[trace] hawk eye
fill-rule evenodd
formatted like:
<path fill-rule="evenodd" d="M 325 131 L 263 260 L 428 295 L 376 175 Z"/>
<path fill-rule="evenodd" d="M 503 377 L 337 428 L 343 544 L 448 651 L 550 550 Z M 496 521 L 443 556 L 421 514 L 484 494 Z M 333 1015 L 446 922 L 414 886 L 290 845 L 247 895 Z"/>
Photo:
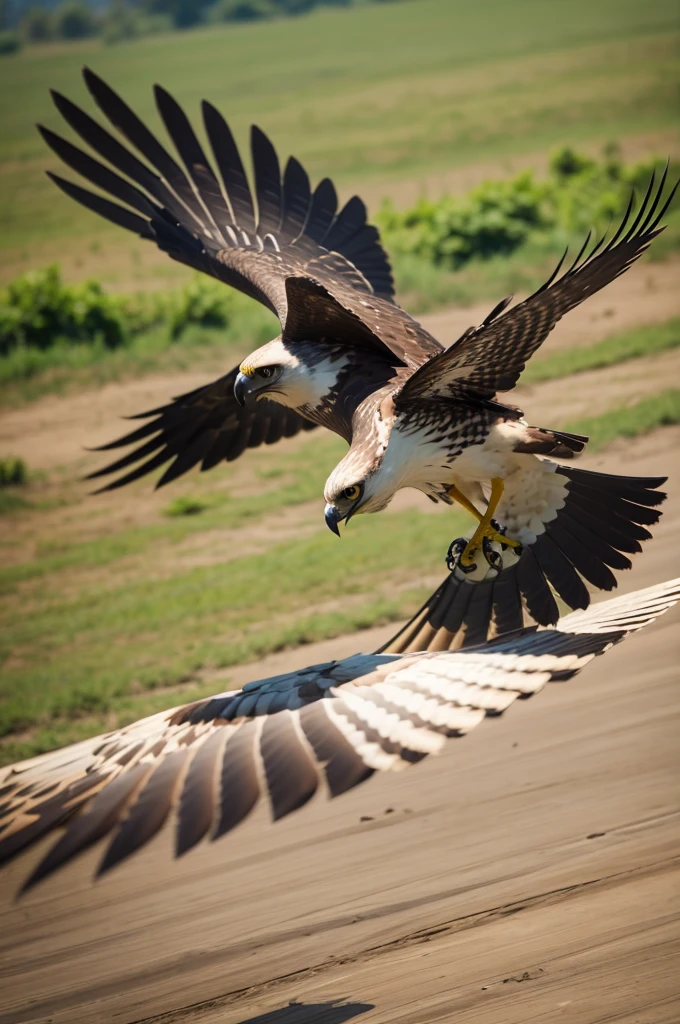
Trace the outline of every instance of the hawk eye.
<path fill-rule="evenodd" d="M 350 501 L 356 500 L 360 496 L 361 492 L 361 487 L 358 485 L 353 485 L 344 489 L 342 493 L 343 498 Z"/>
<path fill-rule="evenodd" d="M 270 366 L 266 366 L 258 369 L 258 375 L 266 379 L 271 378 L 275 373 L 275 368 Z"/>

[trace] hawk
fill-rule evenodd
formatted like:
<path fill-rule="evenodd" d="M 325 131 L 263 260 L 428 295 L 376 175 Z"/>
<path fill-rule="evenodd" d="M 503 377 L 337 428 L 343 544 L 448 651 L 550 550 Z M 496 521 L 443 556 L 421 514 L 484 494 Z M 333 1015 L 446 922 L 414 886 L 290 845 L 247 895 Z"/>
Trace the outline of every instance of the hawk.
<path fill-rule="evenodd" d="M 565 314 L 629 268 L 663 229 L 659 224 L 678 186 L 664 196 L 668 167 L 656 189 L 654 173 L 635 217 L 633 196 L 617 232 L 607 241 L 605 236 L 589 248 L 590 236 L 566 273 L 560 263 L 548 282 L 515 307 L 504 298 L 478 327 L 467 330 L 459 340 L 415 369 L 400 369 L 395 380 L 370 394 L 354 412 L 351 448 L 329 476 L 325 489 L 327 526 L 339 535 L 339 524 L 357 514 L 378 512 L 387 506 L 398 489 L 409 486 L 422 490 L 431 500 L 461 503 L 479 522 L 471 538 L 452 544 L 450 566 L 460 587 L 447 609 L 453 635 L 469 619 L 468 604 L 475 601 L 477 626 L 505 630 L 522 626 L 524 605 L 534 619 L 544 626 L 558 621 L 559 611 L 552 590 L 572 608 L 587 608 L 590 598 L 584 580 L 605 591 L 617 586 L 612 570 L 632 567 L 627 555 L 641 550 L 641 542 L 652 536 L 646 527 L 658 521 L 665 477 L 643 478 L 610 475 L 563 467 L 545 455 L 569 460 L 583 451 L 588 437 L 529 425 L 518 407 L 503 404 L 497 394 L 513 389 L 528 359 Z M 475 595 L 464 582 L 485 582 Z"/>
<path fill-rule="evenodd" d="M 217 173 L 178 103 L 160 86 L 155 91 L 159 113 L 185 170 L 114 91 L 88 69 L 84 78 L 96 104 L 127 145 L 64 97 L 53 92 L 54 103 L 68 124 L 106 164 L 44 127 L 42 136 L 67 165 L 118 202 L 52 175 L 62 190 L 93 211 L 155 243 L 175 259 L 239 289 L 279 315 L 282 333 L 219 380 L 139 417 L 147 422 L 103 448 L 136 447 L 90 477 L 121 474 L 101 489 L 110 490 L 166 466 L 158 485 L 167 483 L 199 463 L 204 470 L 254 447 L 322 424 L 345 438 L 351 449 L 326 485 L 326 521 L 337 533 L 340 520 L 384 507 L 399 486 L 414 485 L 433 498 L 463 504 L 481 523 L 453 564 L 460 594 L 447 611 L 453 643 L 478 637 L 466 609 L 469 603 L 479 624 L 481 603 L 489 611 L 487 625 L 522 625 L 523 607 L 542 625 L 556 622 L 559 612 L 549 582 L 570 607 L 585 607 L 589 599 L 582 577 L 605 590 L 616 585 L 611 568 L 625 568 L 657 519 L 661 480 L 595 477 L 536 459 L 536 455 L 569 458 L 583 450 L 587 437 L 528 426 L 520 410 L 498 401 L 496 394 L 513 387 L 528 358 L 566 312 L 625 271 L 648 247 L 672 196 L 663 198 L 666 174 L 655 192 L 653 177 L 638 214 L 632 219 L 632 202 L 615 236 L 588 249 L 589 238 L 571 268 L 561 275 L 561 263 L 548 282 L 526 301 L 508 309 L 510 298 L 501 301 L 483 322 L 446 350 L 395 302 L 390 267 L 375 228 L 367 225 L 364 204 L 355 196 L 338 213 L 335 189 L 325 178 L 312 193 L 306 171 L 291 157 L 282 173 L 272 145 L 258 128 L 252 128 L 253 193 L 229 127 L 212 105 L 203 103 L 204 124 Z M 494 571 L 505 566 L 495 585 L 486 580 L 473 599 L 468 584 L 487 572 L 487 555 Z M 504 515 L 504 533 L 491 521 Z"/>
<path fill-rule="evenodd" d="M 105 873 L 147 843 L 172 815 L 175 820 L 175 853 L 182 856 L 207 836 L 214 841 L 242 821 L 265 794 L 275 821 L 308 803 L 323 781 L 330 796 L 339 796 L 376 772 L 403 769 L 442 749 L 447 738 L 462 738 L 489 715 L 502 714 L 518 697 L 529 697 L 551 682 L 571 678 L 594 658 L 671 608 L 680 598 L 680 578 L 567 615 L 552 630 L 529 627 L 465 651 L 424 653 L 408 655 L 361 654 L 247 684 L 241 690 L 223 693 L 157 714 L 115 731 L 0 770 L 0 863 L 5 863 L 52 832 L 59 836 L 23 885 L 23 892 L 97 842 L 107 840 L 97 875 Z"/>
<path fill-rule="evenodd" d="M 154 87 L 159 114 L 185 168 L 166 150 L 126 103 L 90 69 L 83 69 L 84 80 L 96 104 L 123 142 L 59 92 L 51 92 L 55 105 L 67 123 L 101 160 L 97 159 L 46 127 L 38 126 L 45 141 L 66 165 L 117 202 L 50 173 L 50 177 L 68 196 L 117 225 L 154 242 L 173 259 L 209 275 L 259 301 L 279 317 L 282 333 L 219 379 L 158 408 L 131 418 L 147 422 L 99 450 L 138 445 L 124 456 L 89 475 L 89 479 L 121 474 L 100 489 L 113 490 L 169 463 L 156 486 L 165 485 L 198 464 L 206 471 L 223 460 L 233 461 L 246 450 L 323 425 L 351 441 L 353 412 L 365 397 L 394 378 L 398 368 L 417 368 L 443 347 L 395 303 L 391 269 L 376 228 L 367 224 L 365 205 L 356 195 L 339 210 L 335 187 L 327 177 L 312 191 L 306 170 L 291 156 L 282 172 L 275 149 L 260 128 L 251 128 L 254 191 L 250 185 L 230 128 L 212 104 L 202 103 L 204 127 L 212 152 L 212 164 L 180 106 L 162 87 Z"/>

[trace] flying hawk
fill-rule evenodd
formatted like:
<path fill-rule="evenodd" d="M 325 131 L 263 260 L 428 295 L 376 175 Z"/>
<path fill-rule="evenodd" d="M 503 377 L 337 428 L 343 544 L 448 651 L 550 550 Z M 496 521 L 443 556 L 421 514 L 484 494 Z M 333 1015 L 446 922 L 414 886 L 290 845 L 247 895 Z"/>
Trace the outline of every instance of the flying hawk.
<path fill-rule="evenodd" d="M 290 157 L 282 174 L 272 142 L 255 126 L 251 130 L 254 193 L 228 125 L 212 105 L 203 102 L 204 125 L 219 178 L 180 106 L 163 88 L 154 88 L 159 113 L 186 171 L 115 92 L 94 73 L 85 68 L 84 80 L 99 109 L 122 137 L 127 146 L 59 92 L 51 95 L 64 120 L 107 165 L 47 128 L 38 126 L 44 140 L 66 164 L 118 203 L 50 173 L 50 177 L 69 196 L 110 221 L 156 243 L 174 259 L 242 291 L 276 313 L 282 333 L 217 381 L 134 418 L 148 421 L 100 450 L 139 445 L 89 478 L 123 473 L 101 490 L 113 490 L 169 463 L 157 486 L 170 482 L 199 463 L 204 471 L 245 451 L 323 424 L 351 442 L 353 411 L 368 394 L 394 378 L 399 368 L 415 369 L 443 347 L 395 303 L 391 269 L 376 228 L 367 224 L 365 206 L 356 195 L 339 211 L 335 188 L 327 177 L 312 191 L 307 173 L 295 158 Z"/>
<path fill-rule="evenodd" d="M 586 437 L 528 426 L 520 410 L 497 402 L 496 393 L 513 387 L 527 360 L 563 314 L 621 274 L 650 245 L 673 193 L 663 201 L 666 174 L 654 193 L 654 177 L 637 216 L 631 221 L 632 203 L 615 236 L 588 249 L 589 238 L 571 268 L 560 276 L 561 264 L 543 288 L 513 309 L 506 299 L 447 351 L 394 302 L 390 268 L 375 229 L 366 224 L 364 205 L 355 196 L 338 214 L 334 186 L 326 179 L 312 192 L 304 169 L 291 157 L 282 173 L 271 142 L 255 127 L 251 139 L 255 189 L 252 193 L 229 127 L 210 104 L 203 105 L 205 127 L 221 182 L 179 105 L 163 89 L 155 88 L 158 110 L 186 170 L 167 152 L 128 106 L 98 77 L 86 69 L 85 81 L 101 112 L 145 161 L 62 95 L 53 92 L 55 104 L 69 125 L 110 167 L 44 127 L 41 131 L 48 144 L 69 166 L 118 202 L 51 175 L 68 195 L 113 222 L 155 242 L 172 257 L 242 290 L 278 314 L 282 333 L 219 380 L 140 417 L 148 422 L 103 448 L 139 445 L 91 477 L 123 473 L 102 489 L 113 489 L 169 463 L 158 484 L 166 483 L 199 463 L 204 470 L 245 450 L 322 424 L 341 435 L 352 447 L 328 483 L 326 519 L 331 528 L 356 513 L 381 509 L 400 486 L 418 486 L 434 499 L 459 502 L 481 521 L 478 529 L 453 564 L 460 593 L 446 613 L 465 643 L 479 636 L 464 608 L 471 603 L 479 624 L 479 604 L 486 603 L 488 632 L 502 624 L 522 625 L 522 605 L 543 625 L 556 622 L 559 612 L 547 579 L 570 607 L 586 607 L 589 597 L 581 576 L 605 590 L 616 585 L 611 569 L 631 566 L 626 554 L 639 550 L 658 514 L 660 480 L 593 477 L 536 459 L 535 454 L 569 458 L 583 449 Z M 506 566 L 495 586 L 487 580 L 473 599 L 468 584 L 487 571 L 486 556 L 494 567 Z M 492 523 L 492 516 L 504 516 L 504 534 Z M 515 568 L 509 568 L 522 543 L 525 549 Z"/>
<path fill-rule="evenodd" d="M 654 174 L 636 216 L 632 217 L 633 196 L 619 228 L 608 242 L 604 236 L 589 249 L 589 237 L 569 269 L 560 275 L 561 263 L 545 286 L 509 310 L 509 298 L 498 304 L 479 327 L 467 330 L 457 342 L 415 369 L 399 369 L 396 379 L 368 396 L 354 413 L 351 448 L 331 474 L 325 488 L 327 525 L 339 536 L 338 523 L 360 513 L 378 512 L 387 506 L 398 489 L 409 486 L 420 489 L 433 500 L 459 501 L 479 522 L 470 540 L 457 543 L 451 562 L 459 590 L 447 610 L 454 634 L 468 617 L 468 604 L 475 600 L 477 623 L 497 618 L 497 632 L 522 626 L 524 604 L 538 623 L 555 623 L 560 613 L 548 582 L 570 608 L 587 608 L 590 598 L 584 580 L 605 591 L 617 586 L 612 569 L 630 569 L 628 554 L 641 550 L 641 542 L 651 536 L 646 526 L 656 523 L 665 494 L 658 490 L 666 478 L 620 477 L 563 467 L 544 456 L 570 459 L 583 450 L 588 437 L 530 426 L 518 408 L 502 404 L 497 395 L 514 387 L 526 363 L 564 314 L 628 269 L 663 229 L 659 225 L 678 185 L 664 197 L 667 167 L 656 190 Z M 485 581 L 486 586 L 474 593 L 462 584 Z"/>
<path fill-rule="evenodd" d="M 533 626 L 465 651 L 395 655 L 360 655 L 249 683 L 241 690 L 220 694 L 149 717 L 117 731 L 0 770 L 0 865 L 58 829 L 60 835 L 22 887 L 28 889 L 94 843 L 108 839 L 97 873 L 103 874 L 147 843 L 174 814 L 176 856 L 184 854 L 207 836 L 213 840 L 234 828 L 266 793 L 274 821 L 305 805 L 323 782 L 330 796 L 342 794 L 378 771 L 403 769 L 440 750 L 448 737 L 463 737 L 488 715 L 499 715 L 519 697 L 532 696 L 548 682 L 569 679 L 595 657 L 669 609 L 680 599 L 679 578 L 566 616 L 552 629 L 537 631 Z"/>

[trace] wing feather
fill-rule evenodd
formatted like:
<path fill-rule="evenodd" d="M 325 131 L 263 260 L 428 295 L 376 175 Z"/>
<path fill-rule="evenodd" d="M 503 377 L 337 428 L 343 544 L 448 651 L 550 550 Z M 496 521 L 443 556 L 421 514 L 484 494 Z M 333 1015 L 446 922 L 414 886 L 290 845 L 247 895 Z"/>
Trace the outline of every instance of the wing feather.
<path fill-rule="evenodd" d="M 224 693 L 150 717 L 114 732 L 7 768 L 0 777 L 0 864 L 49 833 L 64 829 L 23 887 L 29 888 L 96 842 L 111 837 L 98 872 L 108 871 L 150 840 L 173 813 L 176 818 L 176 855 L 185 853 L 208 835 L 214 840 L 239 824 L 266 793 L 274 821 L 305 805 L 316 792 L 321 772 L 333 797 L 363 782 L 373 771 L 402 769 L 439 750 L 447 737 L 463 736 L 490 715 L 502 714 L 519 697 L 535 694 L 552 681 L 563 681 L 581 670 L 590 660 L 669 609 L 680 599 L 680 579 L 572 612 L 551 629 L 526 628 L 466 650 L 394 655 L 359 655 L 248 684 L 243 690 Z"/>
<path fill-rule="evenodd" d="M 150 422 L 94 450 L 106 451 L 136 445 L 128 454 L 89 474 L 85 479 L 97 479 L 115 474 L 130 466 L 135 466 L 134 470 L 111 481 L 101 490 L 111 491 L 171 463 L 155 486 L 160 487 L 184 474 L 197 465 L 206 470 L 223 460 L 234 461 L 248 448 L 273 443 L 283 437 L 292 437 L 301 431 L 312 430 L 317 425 L 292 410 L 267 400 L 241 407 L 234 398 L 233 387 L 238 367 L 209 385 L 174 399 L 170 404 L 133 417 L 137 419 L 146 416 Z"/>
<path fill-rule="evenodd" d="M 280 229 L 282 218 L 282 200 L 281 173 L 277 154 L 269 138 L 254 125 L 251 130 L 251 148 L 254 171 L 258 209 L 257 235 L 262 239 L 268 234 L 276 235 Z"/>
<path fill-rule="evenodd" d="M 175 855 L 181 856 L 198 843 L 211 829 L 218 804 L 218 772 L 228 735 L 228 729 L 216 729 L 199 745 L 189 765 L 178 805 Z"/>
<path fill-rule="evenodd" d="M 219 112 L 208 101 L 203 101 L 202 107 L 205 127 L 222 179 L 225 191 L 231 207 L 233 222 L 248 234 L 255 234 L 256 227 L 254 206 L 251 191 L 233 135 L 227 123 Z"/>
<path fill-rule="evenodd" d="M 496 393 L 512 389 L 529 359 L 565 314 L 622 274 L 641 257 L 655 237 L 664 229 L 660 223 L 675 195 L 679 181 L 666 194 L 667 166 L 656 189 L 653 173 L 636 216 L 629 225 L 633 204 L 632 198 L 617 231 L 606 244 L 604 236 L 589 249 L 590 234 L 567 272 L 560 274 L 564 256 L 548 281 L 526 300 L 504 312 L 507 300 L 498 305 L 479 327 L 470 329 L 451 347 L 420 367 L 408 379 L 395 399 L 400 404 L 429 397 L 443 396 L 460 399 L 492 399 Z"/>
<path fill-rule="evenodd" d="M 96 104 L 112 124 L 155 168 L 189 213 L 191 226 L 195 229 L 204 225 L 206 215 L 189 181 L 179 165 L 169 154 L 152 133 L 114 90 L 88 68 L 83 68 L 83 75 L 86 84 Z"/>
<path fill-rule="evenodd" d="M 92 183 L 142 215 L 143 226 L 128 211 L 68 182 L 57 182 L 67 195 L 115 223 L 154 241 L 173 258 L 241 290 L 272 309 L 284 324 L 287 313 L 285 279 L 305 274 L 308 263 L 333 250 L 334 260 L 322 268 L 323 285 L 345 306 L 345 293 L 357 287 L 393 305 L 394 288 L 389 264 L 376 230 L 366 231 L 365 205 L 355 196 L 337 215 L 337 196 L 331 180 L 324 178 L 312 193 L 304 168 L 291 157 L 282 176 L 276 150 L 260 128 L 252 128 L 251 145 L 257 207 L 229 125 L 209 103 L 202 104 L 206 131 L 221 183 L 180 104 L 160 86 L 154 87 L 158 111 L 186 171 L 123 100 L 93 72 L 84 69 L 85 82 L 101 112 L 143 160 L 96 121 L 59 93 L 53 93 L 54 102 L 67 123 L 96 154 L 108 162 L 113 170 L 48 129 L 40 128 L 45 140 L 66 164 Z M 371 327 L 366 329 L 364 343 L 375 342 Z M 355 253 L 356 264 L 345 254 L 346 249 Z M 347 317 L 344 336 L 353 321 Z"/>
<path fill-rule="evenodd" d="M 207 157 L 196 136 L 186 115 L 175 99 L 166 91 L 157 85 L 154 90 L 158 110 L 169 134 L 189 174 L 190 178 L 214 229 L 216 239 L 223 245 L 229 244 L 225 228 L 234 224 L 219 183 Z"/>

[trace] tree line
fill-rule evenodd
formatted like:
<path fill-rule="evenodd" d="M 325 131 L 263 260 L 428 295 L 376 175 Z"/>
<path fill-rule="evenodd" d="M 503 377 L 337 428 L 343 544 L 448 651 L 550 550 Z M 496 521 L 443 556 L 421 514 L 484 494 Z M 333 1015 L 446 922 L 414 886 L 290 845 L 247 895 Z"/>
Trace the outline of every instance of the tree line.
<path fill-rule="evenodd" d="M 0 55 L 14 53 L 25 43 L 43 43 L 55 40 L 71 40 L 99 36 L 109 44 L 153 33 L 191 28 L 197 25 L 252 21 L 304 14 L 319 6 L 356 6 L 369 2 L 386 2 L 386 0 L 89 0 L 43 0 L 42 4 L 24 0 L 0 0 Z"/>

